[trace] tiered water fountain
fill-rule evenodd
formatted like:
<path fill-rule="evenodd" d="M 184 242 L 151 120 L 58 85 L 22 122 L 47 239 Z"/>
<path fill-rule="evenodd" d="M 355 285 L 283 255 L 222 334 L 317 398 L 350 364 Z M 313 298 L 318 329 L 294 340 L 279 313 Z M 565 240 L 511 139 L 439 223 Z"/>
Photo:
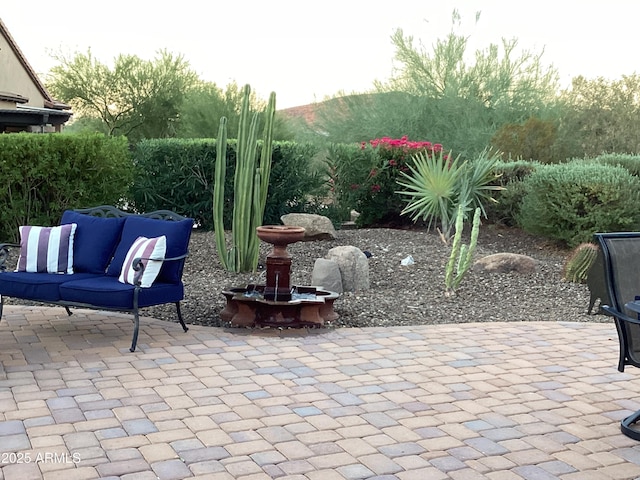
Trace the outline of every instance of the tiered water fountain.
<path fill-rule="evenodd" d="M 226 299 L 226 305 L 220 314 L 222 319 L 234 326 L 285 326 L 290 327 L 313 326 L 321 326 L 338 318 L 338 314 L 334 311 L 333 304 L 338 297 L 337 293 L 312 286 L 292 286 L 290 281 L 292 260 L 286 246 L 303 239 L 305 231 L 303 227 L 272 225 L 256 227 L 257 235 L 262 241 L 273 245 L 273 249 L 266 259 L 266 285 L 258 284 L 250 284 L 245 287 L 231 287 L 222 292 Z"/>

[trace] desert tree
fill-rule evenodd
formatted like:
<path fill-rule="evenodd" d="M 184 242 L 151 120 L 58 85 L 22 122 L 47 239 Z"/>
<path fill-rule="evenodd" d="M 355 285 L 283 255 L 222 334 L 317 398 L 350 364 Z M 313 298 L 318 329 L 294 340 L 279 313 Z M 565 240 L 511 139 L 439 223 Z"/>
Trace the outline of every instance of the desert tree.
<path fill-rule="evenodd" d="M 71 57 L 58 54 L 54 58 L 60 63 L 52 68 L 47 78 L 47 86 L 55 96 L 73 107 L 76 117 L 99 119 L 105 132 L 111 135 L 126 135 L 131 142 L 143 138 L 161 138 L 175 135 L 175 125 L 187 93 L 199 79 L 182 55 L 175 55 L 162 49 L 153 60 L 146 60 L 134 55 L 120 55 L 115 58 L 112 68 L 95 58 L 90 50 L 85 53 L 77 53 Z"/>

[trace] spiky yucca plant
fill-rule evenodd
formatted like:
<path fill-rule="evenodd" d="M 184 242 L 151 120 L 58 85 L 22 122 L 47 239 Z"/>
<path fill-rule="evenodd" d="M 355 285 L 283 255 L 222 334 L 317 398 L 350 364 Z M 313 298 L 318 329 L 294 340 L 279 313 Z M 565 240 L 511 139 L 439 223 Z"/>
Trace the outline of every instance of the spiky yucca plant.
<path fill-rule="evenodd" d="M 459 206 L 463 206 L 465 210 L 478 208 L 485 217 L 484 202 L 495 201 L 491 196 L 491 191 L 504 190 L 504 187 L 490 184 L 496 177 L 494 168 L 500 157 L 499 153 L 486 150 L 477 158 L 471 161 L 460 162 L 460 156 L 454 158 L 444 155 L 441 150 L 439 155 L 421 152 L 413 157 L 414 165 L 408 164 L 409 173 L 401 172 L 404 179 L 398 180 L 398 184 L 407 190 L 397 192 L 408 197 L 408 203 L 401 214 L 409 214 L 414 221 L 421 219 L 429 222 L 429 227 L 436 221 L 440 221 L 441 227 L 440 234 L 445 243 L 449 242 Z"/>

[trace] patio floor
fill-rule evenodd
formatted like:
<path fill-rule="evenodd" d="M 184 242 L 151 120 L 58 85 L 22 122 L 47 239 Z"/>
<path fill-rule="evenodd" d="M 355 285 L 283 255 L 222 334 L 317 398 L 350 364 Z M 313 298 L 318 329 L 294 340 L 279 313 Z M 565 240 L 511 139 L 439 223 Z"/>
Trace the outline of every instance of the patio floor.
<path fill-rule="evenodd" d="M 640 444 L 620 434 L 619 420 L 640 407 L 640 371 L 617 372 L 618 341 L 613 323 L 530 322 L 442 325 L 411 327 L 293 331 L 227 329 L 192 326 L 187 334 L 176 324 L 142 318 L 138 351 L 128 352 L 132 329 L 129 315 L 77 310 L 70 319 L 62 308 L 6 306 L 0 327 L 0 480 L 121 478 L 135 480 L 200 478 L 213 479 L 399 479 L 403 480 L 532 479 L 620 480 L 640 478 Z"/>

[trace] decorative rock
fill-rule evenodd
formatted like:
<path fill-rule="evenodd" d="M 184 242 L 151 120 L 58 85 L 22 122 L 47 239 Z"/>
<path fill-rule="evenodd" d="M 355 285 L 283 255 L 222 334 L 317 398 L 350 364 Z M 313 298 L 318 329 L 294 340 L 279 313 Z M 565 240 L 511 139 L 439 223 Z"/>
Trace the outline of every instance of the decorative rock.
<path fill-rule="evenodd" d="M 285 226 L 299 226 L 305 228 L 305 235 L 304 240 L 329 240 L 334 239 L 337 237 L 335 229 L 331 221 L 328 217 L 315 214 L 295 213 L 292 213 L 281 216 L 281 220 Z"/>
<path fill-rule="evenodd" d="M 318 258 L 315 262 L 312 274 L 312 280 L 311 284 L 326 290 L 338 293 L 343 293 L 342 277 L 338 263 L 332 260 L 322 258 Z"/>
<path fill-rule="evenodd" d="M 536 261 L 531 257 L 525 255 L 510 253 L 497 253 L 481 258 L 474 263 L 474 270 L 490 272 L 507 273 L 513 272 L 526 274 L 535 272 L 536 268 Z"/>
<path fill-rule="evenodd" d="M 353 291 L 366 290 L 370 288 L 369 266 L 367 258 L 361 250 L 354 246 L 339 246 L 331 249 L 327 254 L 326 259 L 335 261 L 338 265 L 341 274 L 343 291 Z"/>

